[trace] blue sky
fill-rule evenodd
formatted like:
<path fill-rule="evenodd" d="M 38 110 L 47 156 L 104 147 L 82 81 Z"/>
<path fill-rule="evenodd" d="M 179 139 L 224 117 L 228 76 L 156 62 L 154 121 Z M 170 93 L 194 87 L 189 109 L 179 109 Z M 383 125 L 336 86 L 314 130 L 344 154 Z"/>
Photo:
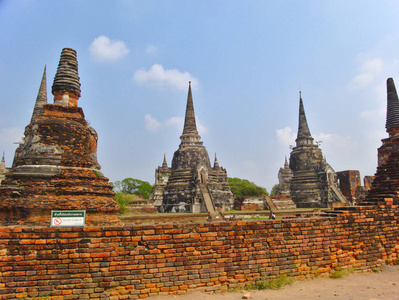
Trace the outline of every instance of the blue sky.
<path fill-rule="evenodd" d="M 16 146 L 30 120 L 45 63 L 47 67 L 48 102 L 53 103 L 51 88 L 62 48 L 71 47 L 77 51 L 82 92 L 78 105 L 83 108 L 86 118 L 99 134 L 98 157 L 103 173 L 113 181 L 131 177 L 154 183 L 154 169 L 162 163 L 164 152 L 170 167 L 172 157 L 180 142 L 189 80 L 193 81 L 193 100 L 200 134 L 212 161 L 216 152 L 220 165 L 227 169 L 228 176 L 248 179 L 269 190 L 278 182 L 277 173 L 295 140 L 298 123 L 299 89 L 301 90 L 310 130 L 315 140 L 322 141 L 321 148 L 329 164 L 337 171 L 360 170 L 362 176 L 375 174 L 377 162 L 377 149 L 385 137 L 386 79 L 391 76 L 399 85 L 399 1 L 181 1 L 56 1 L 0 0 L 0 151 L 6 151 L 6 165 L 10 167 Z"/>

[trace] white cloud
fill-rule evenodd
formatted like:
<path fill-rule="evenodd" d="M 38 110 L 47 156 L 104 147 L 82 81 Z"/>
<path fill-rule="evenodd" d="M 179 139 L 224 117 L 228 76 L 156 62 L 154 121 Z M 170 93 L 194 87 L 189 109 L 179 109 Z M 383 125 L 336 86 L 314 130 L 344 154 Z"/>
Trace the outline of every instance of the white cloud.
<path fill-rule="evenodd" d="M 165 125 L 174 127 L 182 129 L 184 124 L 184 118 L 180 117 L 173 117 L 171 118 L 165 122 Z"/>
<path fill-rule="evenodd" d="M 193 89 L 198 86 L 198 80 L 194 78 L 190 73 L 186 72 L 181 72 L 176 69 L 164 69 L 162 65 L 158 64 L 154 64 L 148 71 L 144 68 L 142 68 L 136 71 L 133 78 L 135 82 L 142 85 L 147 84 L 163 88 L 174 88 L 180 90 L 186 90 L 188 87 L 188 82 L 191 80 Z"/>
<path fill-rule="evenodd" d="M 360 66 L 360 73 L 353 78 L 349 86 L 350 90 L 356 90 L 361 89 L 375 82 L 379 77 L 385 69 L 385 65 L 383 59 L 379 57 L 376 58 L 363 60 Z"/>
<path fill-rule="evenodd" d="M 89 48 L 90 54 L 94 60 L 104 62 L 113 62 L 118 60 L 129 53 L 130 50 L 123 41 L 117 40 L 111 40 L 105 36 L 99 36 L 92 42 Z"/>
<path fill-rule="evenodd" d="M 150 55 L 155 55 L 155 57 L 158 53 L 158 51 L 157 47 L 156 47 L 153 45 L 147 45 L 146 49 L 146 53 Z"/>
<path fill-rule="evenodd" d="M 289 147 L 291 145 L 295 145 L 296 133 L 293 133 L 291 128 L 289 127 L 284 127 L 286 128 L 276 130 L 276 134 L 278 142 L 279 142 L 285 146 Z"/>
<path fill-rule="evenodd" d="M 149 114 L 147 114 L 144 116 L 145 124 L 146 129 L 150 131 L 151 132 L 157 132 L 160 128 L 161 124 L 154 118 Z"/>
<path fill-rule="evenodd" d="M 165 123 L 162 123 L 158 121 L 149 114 L 146 114 L 145 117 L 146 129 L 152 132 L 156 132 L 160 130 L 161 128 L 166 126 L 168 127 L 172 127 L 178 130 L 183 130 L 184 124 L 184 118 L 180 117 L 172 117 L 164 122 Z M 208 133 L 208 128 L 201 124 L 198 119 L 196 121 L 197 129 L 200 135 Z"/>

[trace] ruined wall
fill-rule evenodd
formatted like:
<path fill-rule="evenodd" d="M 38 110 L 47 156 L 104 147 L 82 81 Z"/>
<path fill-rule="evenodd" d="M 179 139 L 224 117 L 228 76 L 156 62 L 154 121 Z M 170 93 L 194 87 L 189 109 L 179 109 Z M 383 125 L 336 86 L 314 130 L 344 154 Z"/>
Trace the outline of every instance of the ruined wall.
<path fill-rule="evenodd" d="M 397 258 L 399 249 L 398 207 L 388 200 L 374 209 L 370 207 L 351 207 L 329 217 L 281 220 L 216 222 L 191 224 L 149 225 L 106 227 L 60 228 L 0 227 L 0 299 L 10 299 L 21 297 L 52 296 L 59 299 L 95 298 L 110 299 L 143 298 L 148 296 L 185 293 L 194 289 L 203 288 L 207 291 L 219 290 L 223 284 L 233 287 L 240 283 L 262 276 L 275 277 L 284 274 L 295 277 L 303 277 L 313 274 L 326 274 L 336 268 L 352 267 L 356 270 L 362 271 L 380 267 L 387 258 L 393 260 Z"/>

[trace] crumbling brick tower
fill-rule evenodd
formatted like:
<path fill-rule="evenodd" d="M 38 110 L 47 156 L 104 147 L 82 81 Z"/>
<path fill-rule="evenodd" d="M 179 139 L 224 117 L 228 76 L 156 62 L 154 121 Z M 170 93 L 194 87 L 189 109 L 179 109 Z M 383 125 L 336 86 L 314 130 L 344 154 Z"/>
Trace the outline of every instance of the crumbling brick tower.
<path fill-rule="evenodd" d="M 383 202 L 385 198 L 393 198 L 394 204 L 399 205 L 399 102 L 397 93 L 394 82 L 392 78 L 387 78 L 387 105 L 386 130 L 390 137 L 382 139 L 382 145 L 378 150 L 378 165 L 376 173 L 370 189 L 366 197 L 366 200 L 361 204 L 368 205 L 376 204 L 379 202 Z"/>
<path fill-rule="evenodd" d="M 211 165 L 207 150 L 203 144 L 197 130 L 191 89 L 191 85 L 189 85 L 184 126 L 179 148 L 174 154 L 171 168 L 168 168 L 165 160 L 162 168 L 158 168 L 156 172 L 156 182 L 152 198 L 156 201 L 155 205 L 162 211 L 169 212 L 191 212 L 195 213 L 204 212 L 208 212 L 214 214 L 216 210 L 230 210 L 233 206 L 233 197 L 227 179 L 227 173 L 225 169 L 219 166 L 216 155 L 213 168 Z M 155 198 L 162 194 L 162 202 Z"/>
<path fill-rule="evenodd" d="M 82 108 L 77 106 L 81 94 L 76 51 L 66 47 L 62 52 L 52 88 L 52 93 L 54 97 L 54 104 L 47 104 L 46 74 L 45 70 L 30 123 L 26 126 L 23 140 L 16 150 L 12 169 L 0 186 L 0 225 L 7 225 L 20 224 L 50 226 L 50 210 L 86 210 L 86 225 L 103 225 L 119 223 L 117 216 L 118 206 L 112 198 L 113 194 L 112 187 L 100 171 L 100 166 L 97 161 L 97 132 L 87 124 Z"/>

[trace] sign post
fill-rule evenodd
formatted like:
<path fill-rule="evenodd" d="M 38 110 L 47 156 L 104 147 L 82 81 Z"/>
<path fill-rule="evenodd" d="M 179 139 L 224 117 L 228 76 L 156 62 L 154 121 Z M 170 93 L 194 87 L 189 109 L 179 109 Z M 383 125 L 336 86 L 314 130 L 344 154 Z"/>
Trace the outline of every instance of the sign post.
<path fill-rule="evenodd" d="M 52 209 L 51 214 L 51 227 L 68 227 L 81 226 L 85 226 L 85 221 L 86 211 L 84 210 L 65 210 L 53 211 Z"/>

